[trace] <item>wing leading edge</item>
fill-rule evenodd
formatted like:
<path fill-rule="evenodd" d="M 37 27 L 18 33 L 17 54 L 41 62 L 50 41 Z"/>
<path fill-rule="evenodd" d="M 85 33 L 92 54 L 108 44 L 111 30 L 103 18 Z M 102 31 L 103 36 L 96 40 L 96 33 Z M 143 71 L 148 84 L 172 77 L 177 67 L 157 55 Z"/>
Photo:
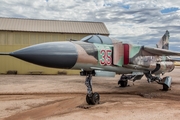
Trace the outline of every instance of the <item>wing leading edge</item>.
<path fill-rule="evenodd" d="M 143 46 L 142 49 L 143 50 L 146 52 L 150 53 L 152 55 L 165 56 L 180 56 L 180 52 L 173 51 L 164 49 L 156 48 L 147 47 Z"/>

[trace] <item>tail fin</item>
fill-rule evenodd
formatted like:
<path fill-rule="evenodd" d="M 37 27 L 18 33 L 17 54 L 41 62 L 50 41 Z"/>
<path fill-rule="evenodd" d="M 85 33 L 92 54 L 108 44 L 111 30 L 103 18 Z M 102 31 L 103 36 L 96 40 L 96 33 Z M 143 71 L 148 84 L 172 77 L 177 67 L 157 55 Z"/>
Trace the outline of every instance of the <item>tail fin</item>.
<path fill-rule="evenodd" d="M 163 49 L 167 49 L 168 51 L 169 47 L 169 36 L 170 38 L 169 31 L 167 29 L 161 40 L 156 44 L 157 48 Z"/>

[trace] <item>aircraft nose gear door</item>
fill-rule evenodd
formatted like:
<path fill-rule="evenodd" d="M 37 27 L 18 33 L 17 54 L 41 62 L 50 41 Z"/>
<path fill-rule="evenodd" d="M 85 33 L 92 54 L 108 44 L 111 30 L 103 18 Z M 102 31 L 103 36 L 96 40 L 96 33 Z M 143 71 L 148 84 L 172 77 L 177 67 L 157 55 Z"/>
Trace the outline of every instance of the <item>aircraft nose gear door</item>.
<path fill-rule="evenodd" d="M 92 105 L 99 104 L 100 97 L 98 93 L 94 92 L 96 93 L 93 93 L 92 88 L 92 81 L 91 83 L 92 78 L 92 74 L 88 74 L 85 81 L 85 85 L 87 86 L 87 90 L 86 101 L 89 105 Z"/>

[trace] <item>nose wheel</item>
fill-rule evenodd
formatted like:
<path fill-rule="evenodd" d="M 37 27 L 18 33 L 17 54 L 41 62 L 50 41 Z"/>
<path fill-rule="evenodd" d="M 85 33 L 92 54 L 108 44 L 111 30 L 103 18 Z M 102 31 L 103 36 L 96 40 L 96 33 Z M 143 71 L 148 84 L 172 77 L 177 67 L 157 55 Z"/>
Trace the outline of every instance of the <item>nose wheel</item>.
<path fill-rule="evenodd" d="M 100 97 L 98 93 L 93 93 L 92 96 L 89 97 L 87 93 L 86 98 L 86 102 L 90 105 L 94 105 L 99 104 Z"/>
<path fill-rule="evenodd" d="M 85 85 L 87 86 L 87 90 L 86 101 L 89 105 L 94 105 L 99 104 L 100 98 L 100 96 L 97 92 L 93 93 L 92 88 L 92 80 L 91 82 L 92 78 L 92 75 L 90 74 L 88 74 L 86 78 Z"/>

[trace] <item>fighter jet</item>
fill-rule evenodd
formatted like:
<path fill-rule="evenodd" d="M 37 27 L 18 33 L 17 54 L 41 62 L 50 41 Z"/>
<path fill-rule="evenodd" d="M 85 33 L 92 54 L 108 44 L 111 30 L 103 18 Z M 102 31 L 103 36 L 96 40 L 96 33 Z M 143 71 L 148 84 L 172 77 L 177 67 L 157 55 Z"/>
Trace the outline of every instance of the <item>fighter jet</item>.
<path fill-rule="evenodd" d="M 169 56 L 180 56 L 180 52 L 169 51 L 169 33 L 170 32 L 166 31 L 161 40 L 156 44 L 157 48 L 153 48 L 144 46 L 134 45 L 120 42 L 120 41 L 112 39 L 106 36 L 100 35 L 90 35 L 81 39 L 80 41 L 74 41 L 52 42 L 48 42 L 30 46 L 10 53 L 0 53 L 2 55 L 9 55 L 31 63 L 47 67 L 55 68 L 70 69 L 81 70 L 80 75 L 86 76 L 85 83 L 87 89 L 86 102 L 91 105 L 98 104 L 100 100 L 100 96 L 97 92 L 93 92 L 92 85 L 92 76 L 114 76 L 117 74 L 121 74 L 118 84 L 122 87 L 126 87 L 128 83 L 128 79 L 133 81 L 140 80 L 144 76 L 146 77 L 148 82 L 153 82 L 155 81 L 163 86 L 163 90 L 168 90 L 171 85 L 172 79 L 169 75 L 161 79 L 161 75 L 163 75 L 167 72 L 171 72 L 175 67 L 173 62 Z"/>

